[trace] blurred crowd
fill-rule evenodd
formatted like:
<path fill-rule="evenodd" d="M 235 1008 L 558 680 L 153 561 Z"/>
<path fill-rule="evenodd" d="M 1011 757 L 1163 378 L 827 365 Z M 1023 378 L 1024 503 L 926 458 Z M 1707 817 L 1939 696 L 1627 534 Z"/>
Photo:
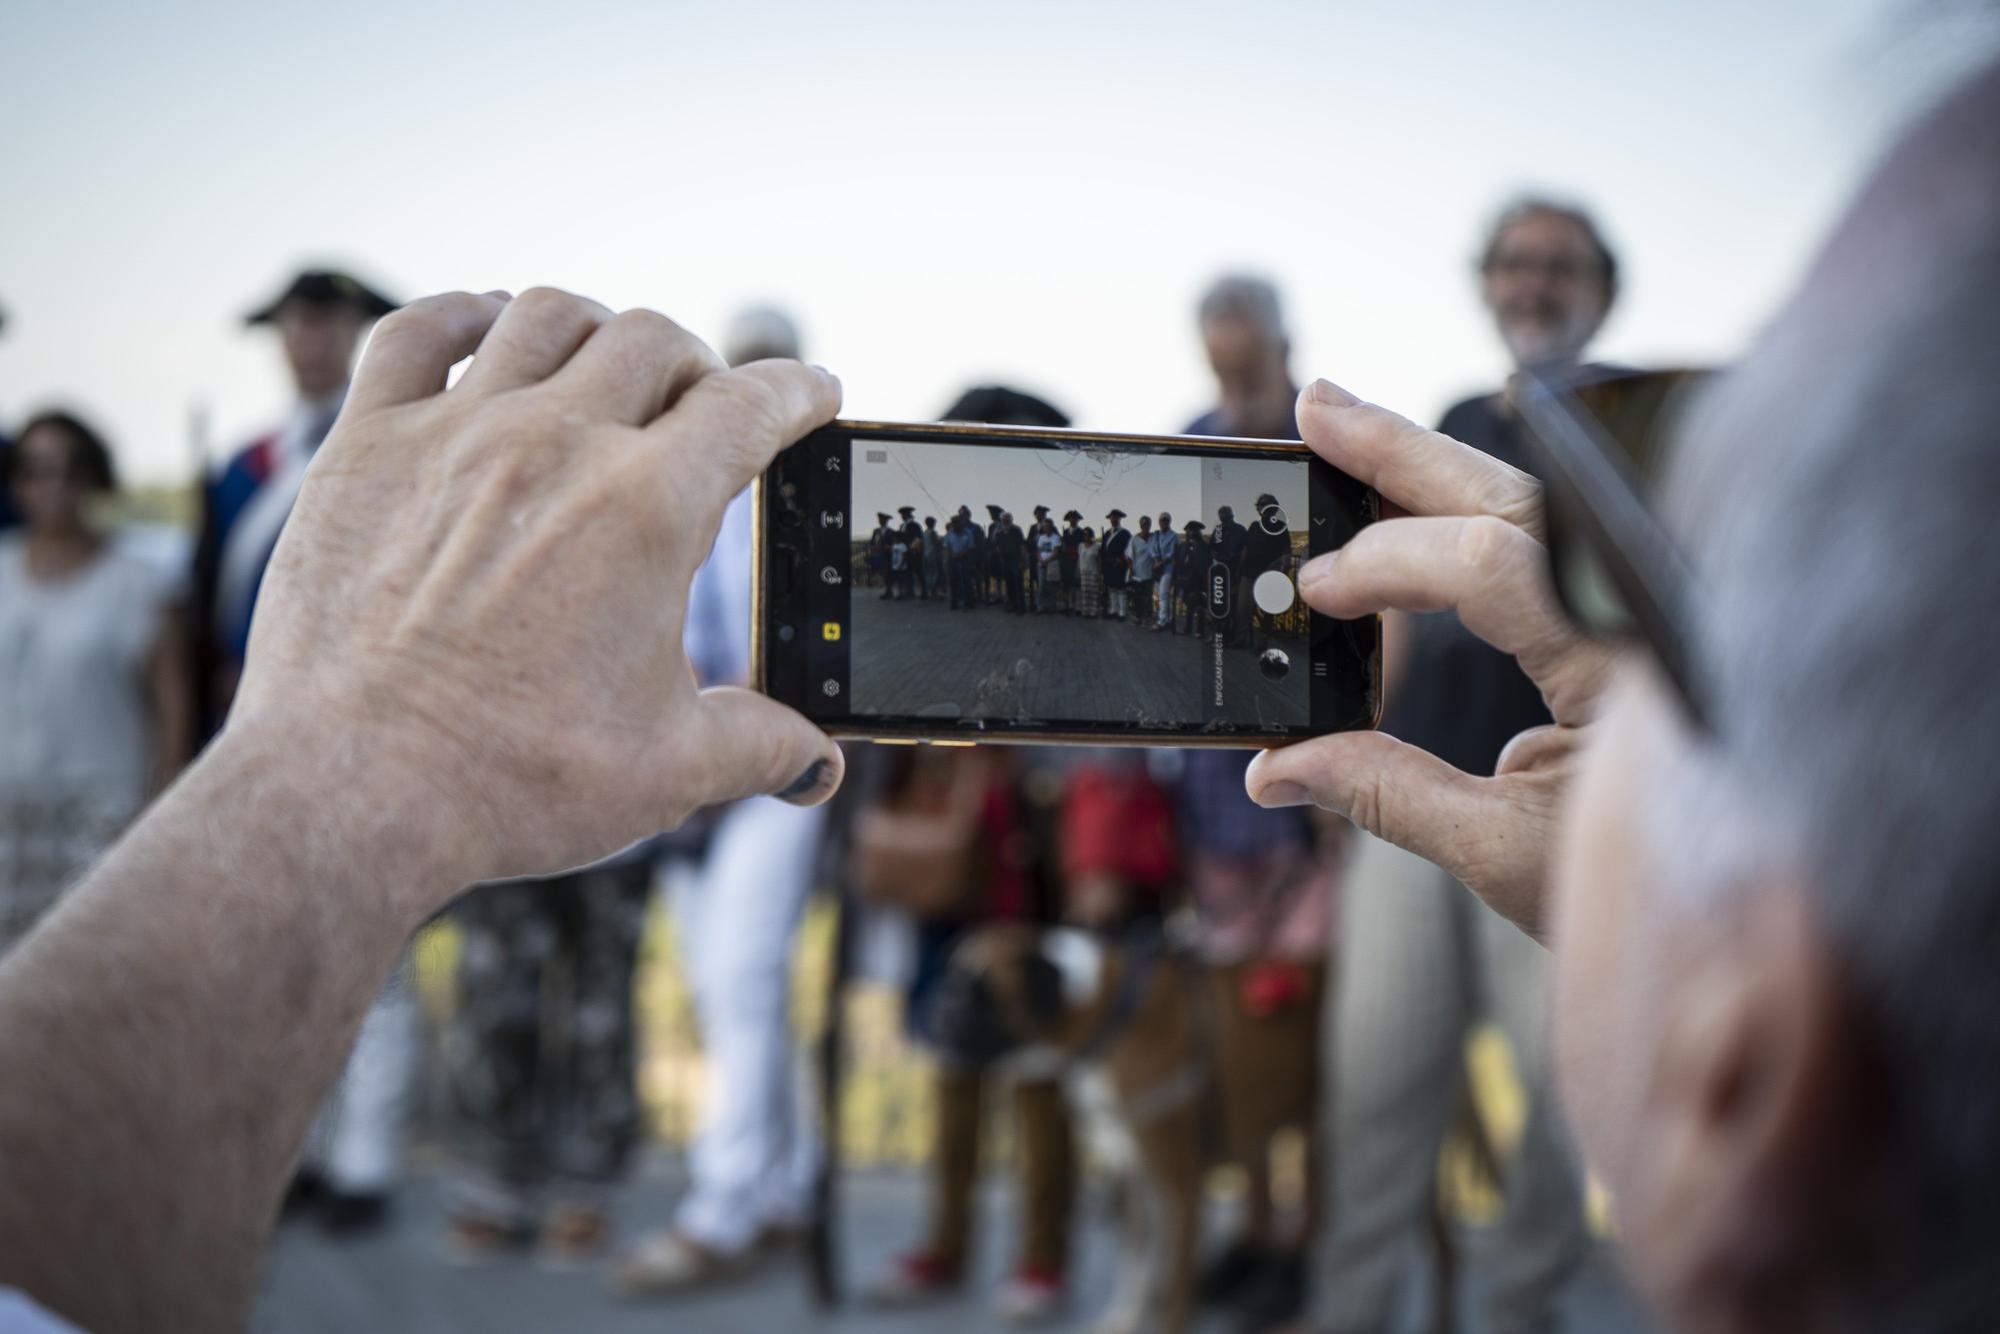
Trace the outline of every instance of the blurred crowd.
<path fill-rule="evenodd" d="M 1171 512 L 1140 516 L 1136 533 L 1123 527 L 1128 513 L 1115 506 L 1105 514 L 1102 536 L 1075 509 L 1065 512 L 1060 529 L 1046 506 L 1035 507 L 1032 528 L 1024 532 L 1011 512 L 989 505 L 991 524 L 981 526 L 963 504 L 940 532 L 934 515 L 917 524 L 913 507 L 902 507 L 899 520 L 878 513 L 877 526 L 857 553 L 857 586 L 881 588 L 880 601 L 947 601 L 952 611 L 995 607 L 1013 614 L 1049 614 L 1118 621 L 1152 630 L 1206 637 L 1209 601 L 1205 580 L 1214 564 L 1226 570 L 1236 614 L 1221 629 L 1226 643 L 1249 642 L 1249 625 L 1271 619 L 1255 607 L 1248 590 L 1261 573 L 1290 571 L 1297 552 L 1282 508 L 1268 492 L 1256 497 L 1253 529 L 1236 521 L 1233 506 L 1219 506 L 1212 539 L 1202 519 L 1189 519 L 1176 533 Z M 1049 425 L 1063 425 L 1060 413 L 1048 410 Z M 968 420 L 958 406 L 948 419 Z M 1025 403 L 1047 406 L 1022 394 Z"/>
<path fill-rule="evenodd" d="M 1436 1272 L 1458 1269 L 1451 1223 L 1437 1213 L 1439 1146 L 1468 1120 L 1466 1038 L 1486 1022 L 1506 1032 L 1529 1111 L 1499 1173 L 1504 1202 L 1479 1287 L 1494 1334 L 1546 1329 L 1589 1248 L 1583 1182 L 1549 1084 L 1542 952 L 1435 866 L 1303 808 L 1262 810 L 1244 796 L 1245 752 L 856 748 L 844 795 L 826 809 L 755 798 L 561 878 L 478 886 L 450 909 L 460 939 L 448 1029 L 436 1047 L 448 1096 L 449 1254 L 469 1263 L 534 1252 L 568 1263 L 604 1257 L 621 1290 L 658 1297 L 753 1277 L 814 1225 L 825 1164 L 818 1105 L 798 1059 L 788 963 L 809 893 L 831 887 L 849 915 L 842 966 L 903 988 L 909 1034 L 933 1052 L 936 1132 L 929 1211 L 911 1248 L 866 1286 L 871 1301 L 905 1307 L 957 1292 L 966 1281 L 982 1147 L 998 1100 L 1010 1105 L 1021 1208 L 1001 1309 L 1024 1321 L 1066 1312 L 1083 1142 L 1151 1206 L 1152 1247 L 1181 1280 L 1132 1297 L 1131 1323 L 1175 1327 L 1212 1302 L 1243 1328 L 1383 1329 L 1418 1244 Z M 202 480 L 199 532 L 185 549 L 134 540 L 104 519 L 118 480 L 115 450 L 77 410 L 39 411 L 0 439 L 0 949 L 19 937 L 227 720 L 264 575 L 314 452 L 338 416 L 363 337 L 397 302 L 347 273 L 306 270 L 246 316 L 282 350 L 294 406 Z M 1247 582 L 1296 558 L 1267 495 L 1248 526 L 1226 507 L 1212 521 L 1047 515 L 883 516 L 856 556 L 879 596 L 1205 632 L 1204 603 L 1183 575 L 1219 559 Z M 401 1185 L 421 1051 L 418 1009 L 404 968 L 378 997 L 300 1163 L 290 1203 L 339 1235 L 379 1226 Z M 632 983 L 648 906 L 666 884 L 709 1073 L 687 1190 L 668 1229 L 615 1237 L 615 1193 L 642 1133 Z M 1478 240 L 1475 287 L 1514 366 L 1578 367 L 1618 293 L 1619 265 L 1595 221 L 1570 203 L 1537 197 L 1508 205 Z M 1489 774 L 1508 739 L 1549 719 L 1533 683 L 1446 613 L 1390 620 L 1385 729 L 1472 773 Z M 1215 407 L 1183 427 L 1192 434 L 1297 439 L 1284 304 L 1268 281 L 1229 274 L 1191 312 L 1214 376 Z M 738 497 L 689 598 L 687 651 L 706 685 L 748 679 L 751 512 Z M 1451 407 L 1441 429 L 1519 468 L 1528 465 L 1507 385 Z M 1222 1163 L 1248 1183 L 1228 1236 L 1195 1244 L 1177 1201 Z M 1002 385 L 959 396 L 946 419 L 1048 427 L 1068 424 L 1060 408 Z M 803 350 L 785 313 L 756 307 L 731 324 L 721 350 L 732 365 Z M 1007 951 L 1023 934 L 1060 932 L 1073 965 L 1042 979 Z M 1307 1145 L 1303 1199 L 1274 1190 L 1273 1148 L 1289 1132 Z M 1268 631 L 1246 594 L 1232 640 Z"/>

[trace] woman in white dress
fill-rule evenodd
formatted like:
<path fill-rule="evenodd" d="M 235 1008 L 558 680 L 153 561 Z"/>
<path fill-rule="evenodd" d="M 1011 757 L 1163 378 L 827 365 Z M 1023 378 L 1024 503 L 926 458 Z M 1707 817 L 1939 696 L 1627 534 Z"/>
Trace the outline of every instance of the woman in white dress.
<path fill-rule="evenodd" d="M 45 413 L 26 423 L 9 458 L 8 482 L 24 526 L 0 536 L 0 796 L 0 952 L 11 946 L 171 777 L 188 755 L 192 717 L 168 580 L 144 561 L 118 550 L 90 518 L 91 501 L 116 486 L 111 454 L 95 432 L 67 413 Z"/>
<path fill-rule="evenodd" d="M 1035 544 L 1041 575 L 1036 584 L 1038 603 L 1037 610 L 1044 613 L 1053 610 L 1059 596 L 1060 582 L 1059 562 L 1061 547 L 1061 538 L 1052 520 L 1044 518 L 1041 522 L 1035 537 Z"/>
<path fill-rule="evenodd" d="M 1088 618 L 1097 618 L 1103 614 L 1102 600 L 1103 588 L 1100 544 L 1093 529 L 1085 527 L 1083 541 L 1078 545 L 1078 560 L 1080 592 L 1079 614 Z"/>

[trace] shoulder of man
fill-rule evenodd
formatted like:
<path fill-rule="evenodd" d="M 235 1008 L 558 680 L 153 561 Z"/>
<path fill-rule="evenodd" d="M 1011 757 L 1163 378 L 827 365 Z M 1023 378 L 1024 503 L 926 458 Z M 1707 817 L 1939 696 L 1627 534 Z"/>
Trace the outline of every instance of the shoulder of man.
<path fill-rule="evenodd" d="M 1499 418 L 1500 396 L 1496 391 L 1471 396 L 1460 400 L 1451 405 L 1437 422 L 1436 430 L 1446 434 L 1454 434 L 1455 427 L 1461 430 L 1471 427 L 1484 426 Z"/>
<path fill-rule="evenodd" d="M 37 1304 L 25 1293 L 10 1287 L 0 1287 L 0 1334 L 82 1334 L 78 1328 Z"/>

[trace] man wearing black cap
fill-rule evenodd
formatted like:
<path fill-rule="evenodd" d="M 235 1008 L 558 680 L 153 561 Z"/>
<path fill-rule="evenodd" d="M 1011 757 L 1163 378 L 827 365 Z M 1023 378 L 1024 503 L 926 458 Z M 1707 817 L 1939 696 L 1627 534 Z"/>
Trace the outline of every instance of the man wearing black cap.
<path fill-rule="evenodd" d="M 989 502 L 984 507 L 989 516 L 986 532 L 986 542 L 981 552 L 978 580 L 979 599 L 983 604 L 1002 605 L 1005 601 L 1005 589 L 997 543 L 1001 526 L 1002 506 Z"/>
<path fill-rule="evenodd" d="M 1204 537 L 1205 524 L 1196 518 L 1183 525 L 1179 558 L 1175 571 L 1175 592 L 1181 606 L 1185 608 L 1187 633 L 1191 636 L 1200 637 L 1206 634 L 1206 616 L 1207 602 L 1204 584 L 1210 565 L 1210 545 Z M 1177 610 L 1168 620 L 1174 634 L 1181 634 L 1181 621 Z"/>
<path fill-rule="evenodd" d="M 1109 526 L 1102 545 L 1101 558 L 1102 580 L 1106 595 L 1105 617 L 1115 621 L 1123 620 L 1126 614 L 1127 585 L 1131 534 L 1121 526 L 1126 513 L 1115 508 L 1105 515 Z"/>
<path fill-rule="evenodd" d="M 1009 511 L 1001 511 L 991 531 L 991 543 L 1002 587 L 1006 610 L 1010 613 L 1021 614 L 1026 610 L 1023 589 L 1023 578 L 1026 547 L 1026 536 Z"/>
<path fill-rule="evenodd" d="M 903 521 L 890 531 L 890 551 L 888 557 L 890 580 L 898 598 L 914 598 L 916 594 L 916 565 L 924 556 L 921 531 L 916 524 L 916 506 L 897 506 L 896 515 Z"/>
<path fill-rule="evenodd" d="M 1083 539 L 1080 512 L 1073 509 L 1063 514 L 1064 526 L 1061 532 L 1061 546 L 1058 564 L 1063 587 L 1063 605 L 1067 616 L 1078 615 L 1079 552 Z"/>
<path fill-rule="evenodd" d="M 1046 596 L 1042 588 L 1043 580 L 1042 562 L 1037 558 L 1031 558 L 1028 562 L 1027 577 L 1030 590 L 1027 603 L 1038 610 L 1046 607 Z M 1032 510 L 1032 521 L 1028 529 L 1029 540 L 1031 544 L 1039 538 L 1044 520 L 1048 518 L 1051 512 L 1049 506 L 1037 504 Z"/>
<path fill-rule="evenodd" d="M 201 723 L 207 734 L 220 727 L 236 688 L 258 583 L 310 457 L 338 417 L 361 338 L 370 324 L 397 305 L 347 274 L 312 269 L 299 274 L 280 294 L 246 316 L 247 327 L 270 327 L 278 333 L 297 400 L 284 424 L 242 448 L 208 484 L 193 581 L 202 657 L 197 674 Z"/>
<path fill-rule="evenodd" d="M 246 327 L 276 330 L 297 399 L 283 425 L 251 442 L 206 482 L 201 533 L 193 573 L 195 687 L 199 720 L 205 736 L 220 728 L 236 690 L 258 588 L 309 461 L 340 412 L 360 342 L 372 322 L 398 304 L 344 273 L 309 269 L 245 318 Z M 417 1050 L 416 1011 L 399 969 L 366 1017 L 341 1084 L 324 1107 L 302 1159 L 298 1188 L 320 1206 L 323 1221 L 337 1230 L 371 1226 L 379 1220 L 400 1174 L 405 1117 Z"/>

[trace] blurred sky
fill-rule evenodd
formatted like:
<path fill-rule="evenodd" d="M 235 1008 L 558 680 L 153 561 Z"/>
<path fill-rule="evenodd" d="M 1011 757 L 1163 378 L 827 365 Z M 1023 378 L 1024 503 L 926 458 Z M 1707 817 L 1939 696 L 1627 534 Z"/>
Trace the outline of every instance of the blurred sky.
<path fill-rule="evenodd" d="M 168 480 L 186 473 L 189 405 L 209 404 L 218 453 L 277 416 L 286 397 L 274 346 L 239 323 L 301 261 L 339 261 L 394 293 L 557 283 L 617 305 L 653 305 L 714 340 L 738 303 L 774 299 L 799 314 L 812 356 L 843 375 L 851 415 L 928 419 L 973 381 L 1006 381 L 1049 396 L 1086 427 L 1176 430 L 1209 401 L 1189 309 L 1209 276 L 1241 266 L 1276 277 L 1290 301 L 1297 367 L 1424 418 L 1504 370 L 1470 285 L 1471 254 L 1494 205 L 1523 186 L 1549 186 L 1595 205 L 1626 260 L 1630 282 L 1600 351 L 1630 361 L 1709 360 L 1734 354 L 1785 290 L 1888 130 L 1975 48 L 1955 7 L 1870 0 L 1320 4 L 616 4 L 48 4 L 8 0 L 0 25 L 11 60 L 1 86 L 0 423 L 48 401 L 74 404 L 109 428 L 133 475 Z"/>

